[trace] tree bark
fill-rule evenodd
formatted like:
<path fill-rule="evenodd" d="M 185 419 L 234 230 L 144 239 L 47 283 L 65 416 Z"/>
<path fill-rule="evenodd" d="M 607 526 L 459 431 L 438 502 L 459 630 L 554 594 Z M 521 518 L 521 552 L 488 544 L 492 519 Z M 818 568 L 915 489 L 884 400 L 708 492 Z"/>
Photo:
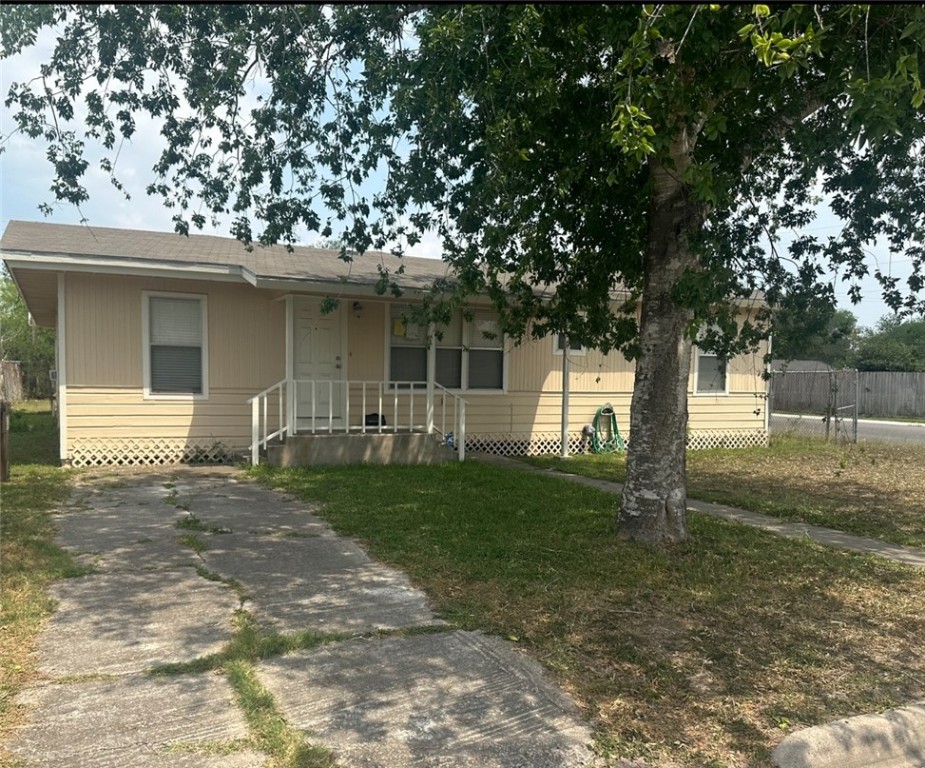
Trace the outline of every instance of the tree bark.
<path fill-rule="evenodd" d="M 617 519 L 617 529 L 619 537 L 662 546 L 688 539 L 686 523 L 686 439 L 688 415 L 687 397 L 691 355 L 691 343 L 686 331 L 694 315 L 692 310 L 676 306 L 672 298 L 672 289 L 685 270 L 697 268 L 697 261 L 690 251 L 688 235 L 702 227 L 705 213 L 703 204 L 690 200 L 686 186 L 680 179 L 689 161 L 690 153 L 683 134 L 675 141 L 675 161 L 673 169 L 654 163 L 650 167 L 650 197 L 640 331 L 641 355 L 637 361 L 631 409 L 627 475 Z"/>

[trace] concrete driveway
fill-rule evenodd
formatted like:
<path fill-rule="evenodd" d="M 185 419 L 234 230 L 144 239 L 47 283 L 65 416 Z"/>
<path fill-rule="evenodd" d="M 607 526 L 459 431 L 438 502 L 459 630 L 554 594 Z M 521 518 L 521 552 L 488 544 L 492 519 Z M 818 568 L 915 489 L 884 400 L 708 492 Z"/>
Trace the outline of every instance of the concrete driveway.
<path fill-rule="evenodd" d="M 401 573 L 372 561 L 356 543 L 337 536 L 305 506 L 254 484 L 232 469 L 103 476 L 81 481 L 71 504 L 56 517 L 61 543 L 94 569 L 93 574 L 57 583 L 52 591 L 59 604 L 39 641 L 41 680 L 20 699 L 28 706 L 28 720 L 9 747 L 30 766 L 49 768 L 132 766 L 136 768 L 246 768 L 263 765 L 268 757 L 244 716 L 225 668 L 209 656 L 223 653 L 246 619 L 266 636 L 300 637 L 308 629 L 324 640 L 309 649 L 247 662 L 290 726 L 305 734 L 309 742 L 332 748 L 339 765 L 390 768 L 406 766 L 575 767 L 591 764 L 591 733 L 572 702 L 547 679 L 540 667 L 500 639 L 453 629 L 433 614 L 425 597 Z M 148 675 L 154 667 L 172 664 L 171 674 Z"/>

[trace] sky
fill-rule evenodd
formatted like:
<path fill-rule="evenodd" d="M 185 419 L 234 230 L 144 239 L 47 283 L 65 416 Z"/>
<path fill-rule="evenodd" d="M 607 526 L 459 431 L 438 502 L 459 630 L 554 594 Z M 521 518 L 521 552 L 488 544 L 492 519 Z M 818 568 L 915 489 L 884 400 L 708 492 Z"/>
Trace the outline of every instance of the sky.
<path fill-rule="evenodd" d="M 136 136 L 121 148 L 115 172 L 131 194 L 133 199 L 128 200 L 111 185 L 109 178 L 92 162 L 84 182 L 91 198 L 78 209 L 71 204 L 55 203 L 50 189 L 53 176 L 51 165 L 45 159 L 45 143 L 15 134 L 4 141 L 5 150 L 0 156 L 0 232 L 11 219 L 78 225 L 84 219 L 92 226 L 173 232 L 172 212 L 156 197 L 148 197 L 144 189 L 153 178 L 151 171 L 160 149 L 159 125 L 149 118 L 138 117 Z M 850 310 L 856 316 L 860 327 L 873 327 L 880 318 L 891 312 L 882 299 L 876 280 L 872 276 L 861 281 L 862 302 L 853 305 L 848 298 L 848 284 L 832 278 L 839 307 Z M 53 37 L 47 31 L 39 39 L 37 45 L 16 56 L 0 61 L 0 93 L 5 97 L 11 82 L 20 82 L 34 77 L 46 51 L 50 50 Z M 911 261 L 901 256 L 891 257 L 888 248 L 880 244 L 869 247 L 871 275 L 877 266 L 888 274 L 905 279 L 911 273 Z M 793 232 L 794 237 L 805 232 L 822 237 L 837 233 L 840 227 L 838 220 L 823 204 L 819 207 L 816 221 L 803 232 Z M 417 244 L 407 249 L 408 255 L 431 258 L 441 258 L 441 245 L 436 235 L 429 233 Z M 0 103 L 0 136 L 6 138 L 13 128 L 10 110 Z M 207 224 L 202 233 L 229 237 L 230 218 L 215 229 Z M 303 232 L 301 239 L 304 244 L 314 244 L 319 238 L 317 233 Z M 49 218 L 39 211 L 39 204 L 52 204 L 53 212 Z"/>

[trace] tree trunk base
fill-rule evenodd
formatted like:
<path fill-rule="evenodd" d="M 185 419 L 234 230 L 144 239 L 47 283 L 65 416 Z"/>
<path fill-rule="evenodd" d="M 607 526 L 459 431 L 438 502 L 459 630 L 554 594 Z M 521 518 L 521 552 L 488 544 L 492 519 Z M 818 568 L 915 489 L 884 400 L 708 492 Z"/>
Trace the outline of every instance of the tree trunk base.
<path fill-rule="evenodd" d="M 623 502 L 617 520 L 617 534 L 619 538 L 661 547 L 684 542 L 689 538 L 686 525 L 686 499 L 665 499 L 647 495 L 638 495 L 633 500 L 632 509 L 627 509 L 628 505 Z"/>

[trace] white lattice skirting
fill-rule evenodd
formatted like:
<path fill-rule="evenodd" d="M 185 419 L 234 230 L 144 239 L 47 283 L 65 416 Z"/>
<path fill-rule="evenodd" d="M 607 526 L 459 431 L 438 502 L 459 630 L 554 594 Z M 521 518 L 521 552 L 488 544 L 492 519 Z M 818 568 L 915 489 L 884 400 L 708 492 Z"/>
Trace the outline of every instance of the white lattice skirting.
<path fill-rule="evenodd" d="M 500 433 L 494 434 L 480 433 L 467 435 L 466 440 L 466 448 L 470 451 L 506 456 L 527 456 L 560 453 L 560 433 Z M 768 445 L 768 434 L 763 428 L 750 430 L 716 430 L 692 432 L 688 435 L 687 448 L 693 450 L 716 448 L 741 448 Z M 591 452 L 590 442 L 583 440 L 581 433 L 569 434 L 569 453 Z"/>
<path fill-rule="evenodd" d="M 71 465 L 75 467 L 116 466 L 157 466 L 177 464 L 218 464 L 227 463 L 233 459 L 233 452 L 229 447 L 217 442 L 202 443 L 165 439 L 81 439 L 72 443 L 70 453 Z"/>
<path fill-rule="evenodd" d="M 164 439 L 82 439 L 72 443 L 70 453 L 71 465 L 75 467 L 118 466 L 160 466 L 178 464 L 222 464 L 234 461 L 235 451 L 225 445 L 215 442 L 201 443 Z M 558 433 L 480 433 L 467 435 L 466 446 L 469 451 L 508 456 L 541 455 L 558 453 L 560 449 L 560 437 Z M 765 429 L 751 430 L 720 430 L 692 432 L 688 436 L 687 448 L 691 450 L 718 448 L 740 448 L 768 445 L 768 437 Z M 569 453 L 591 452 L 590 442 L 584 439 L 580 433 L 569 434 Z"/>

